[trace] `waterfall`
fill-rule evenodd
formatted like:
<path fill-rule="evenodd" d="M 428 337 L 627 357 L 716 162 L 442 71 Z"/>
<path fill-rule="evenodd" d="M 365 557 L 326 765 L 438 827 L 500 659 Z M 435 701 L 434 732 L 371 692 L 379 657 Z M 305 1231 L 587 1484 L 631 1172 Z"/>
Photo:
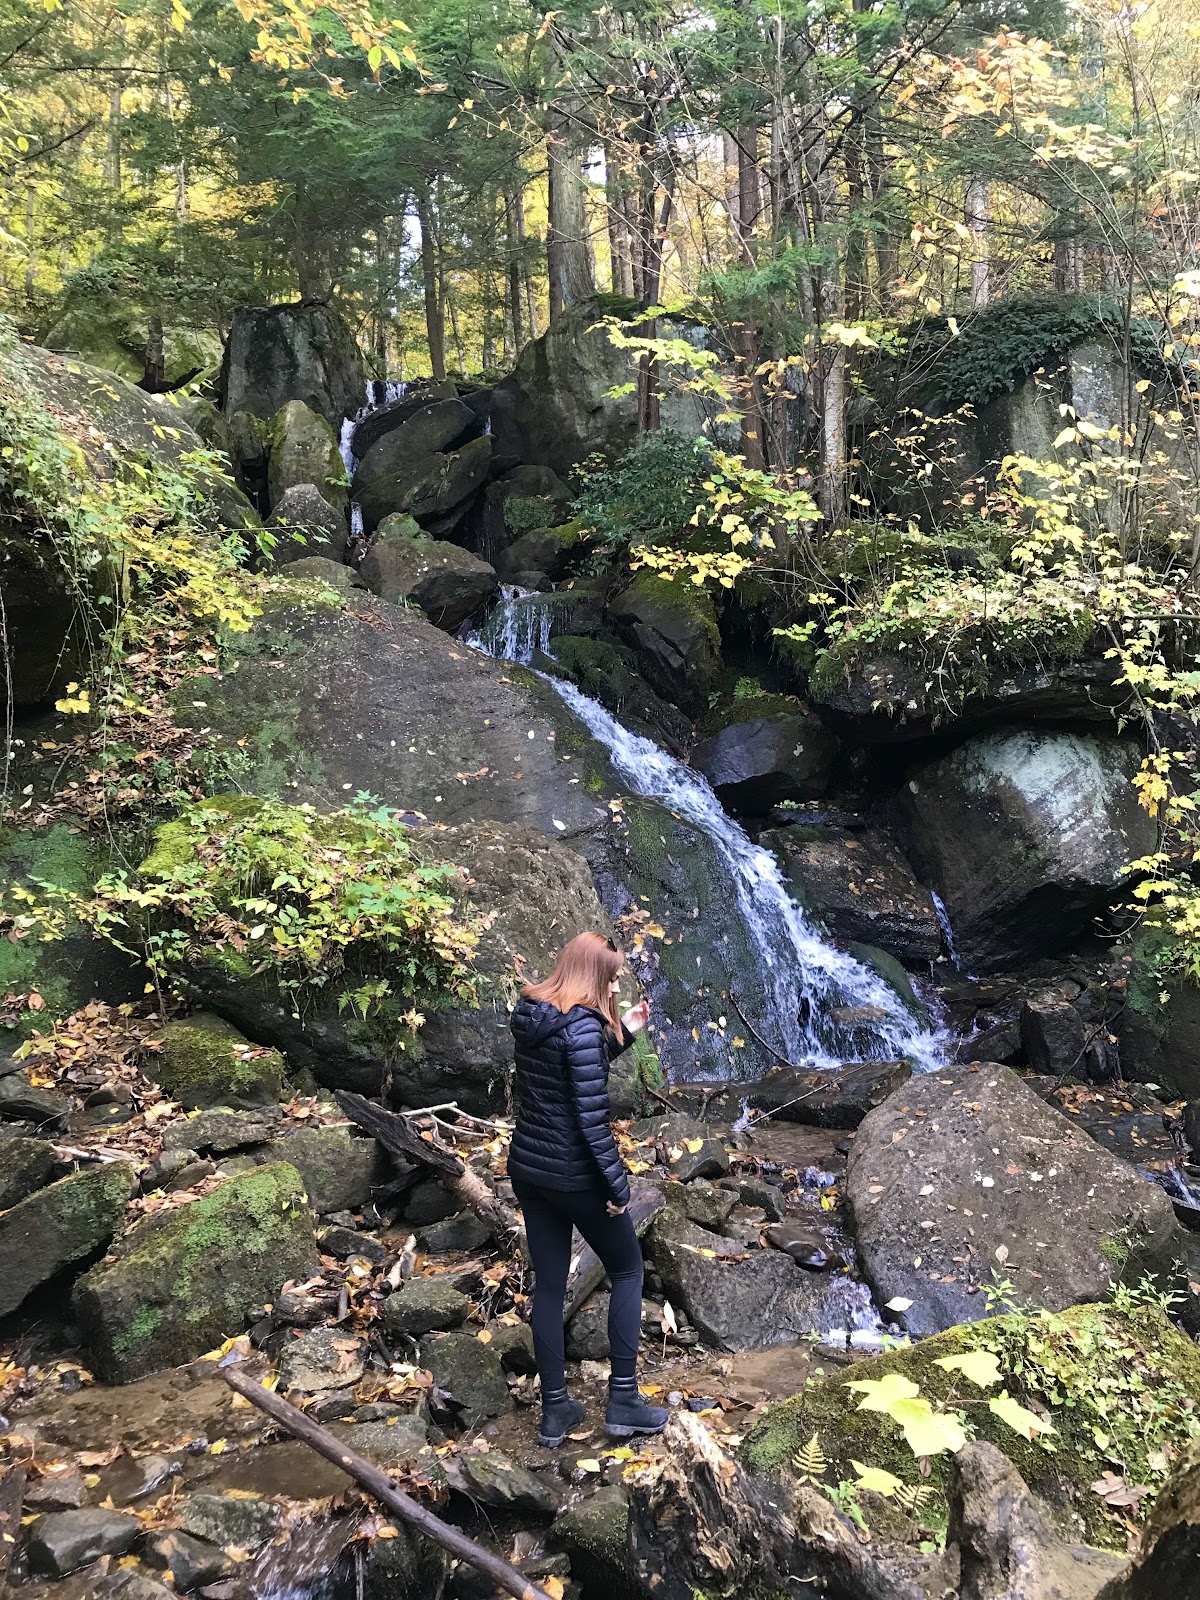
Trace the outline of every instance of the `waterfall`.
<path fill-rule="evenodd" d="M 705 779 L 650 740 L 627 729 L 601 705 L 568 682 L 548 676 L 550 685 L 609 755 L 610 762 L 636 794 L 663 805 L 710 838 L 729 874 L 730 886 L 759 962 L 762 983 L 761 1014 L 756 1020 L 765 1038 L 780 1045 L 791 1061 L 830 1065 L 849 1060 L 911 1058 L 922 1071 L 932 1069 L 940 1060 L 939 1039 L 920 1027 L 893 990 L 871 969 L 831 944 L 791 896 L 775 856 L 757 845 L 725 811 Z M 486 652 L 529 664 L 536 648 L 545 652 L 551 639 L 553 598 L 510 589 L 472 644 Z M 539 609 L 543 619 L 534 623 L 528 612 Z"/>
<path fill-rule="evenodd" d="M 962 958 L 957 949 L 952 925 L 947 908 L 937 891 L 931 889 L 930 893 L 941 933 L 946 955 L 955 971 L 962 973 L 964 969 Z M 972 978 L 972 974 L 966 973 L 967 978 Z"/>
<path fill-rule="evenodd" d="M 357 464 L 353 451 L 352 444 L 354 431 L 358 418 L 343 418 L 339 435 L 339 451 L 348 476 L 352 478 Z"/>

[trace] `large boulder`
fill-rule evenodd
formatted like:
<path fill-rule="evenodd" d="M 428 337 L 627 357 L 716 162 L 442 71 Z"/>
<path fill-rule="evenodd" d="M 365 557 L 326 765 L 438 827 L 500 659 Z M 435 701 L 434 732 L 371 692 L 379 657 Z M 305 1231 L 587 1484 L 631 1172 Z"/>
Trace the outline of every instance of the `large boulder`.
<path fill-rule="evenodd" d="M 465 443 L 478 426 L 474 413 L 458 399 L 449 398 L 422 407 L 393 429 L 381 434 L 358 459 L 351 488 L 356 500 L 376 481 L 393 479 L 407 474 L 416 466 L 423 466 L 431 456 L 452 450 Z M 362 441 L 366 423 L 355 431 L 355 448 Z"/>
<path fill-rule="evenodd" d="M 357 419 L 351 437 L 351 448 L 356 461 L 362 461 L 377 442 L 421 411 L 441 401 L 458 399 L 458 386 L 454 379 L 403 385 L 404 392 L 395 399 L 382 401 Z M 377 394 L 381 386 L 377 382 L 367 388 L 372 395 Z"/>
<path fill-rule="evenodd" d="M 264 419 L 272 419 L 286 402 L 297 399 L 321 415 L 336 429 L 344 418 L 354 415 L 363 403 L 365 383 L 362 359 L 351 328 L 334 310 L 317 302 L 249 309 L 236 314 L 228 339 L 218 384 L 222 407 L 227 416 L 244 410 Z"/>
<path fill-rule="evenodd" d="M 115 297 L 105 303 L 68 309 L 46 334 L 46 348 L 57 353 L 68 353 L 97 368 L 108 370 L 150 392 L 178 389 L 202 373 L 217 368 L 222 358 L 222 340 L 216 330 L 168 322 L 152 329 L 151 317 L 137 304 L 124 304 Z"/>
<path fill-rule="evenodd" d="M 896 1313 L 909 1332 L 919 1337 L 986 1316 L 992 1276 L 1010 1280 L 1017 1300 L 1055 1312 L 1076 1302 L 1105 1300 L 1115 1281 L 1135 1283 L 1148 1273 L 1169 1281 L 1179 1252 L 1178 1228 L 1167 1194 L 1093 1141 L 1005 1066 L 959 1064 L 915 1077 L 862 1121 L 849 1159 L 846 1186 L 862 1268 L 880 1303 L 910 1302 Z"/>
<path fill-rule="evenodd" d="M 362 508 L 366 531 L 373 531 L 384 518 L 395 513 L 409 514 L 434 532 L 445 531 L 464 515 L 467 503 L 488 479 L 494 445 L 489 435 L 473 439 L 455 451 L 409 458 L 396 470 L 364 480 L 356 476 L 353 495 Z M 386 437 L 376 449 L 385 450 L 393 436 Z"/>
<path fill-rule="evenodd" d="M 248 1312 L 274 1299 L 287 1279 L 308 1277 L 316 1268 L 314 1221 L 299 1172 L 287 1162 L 277 1162 L 228 1180 L 206 1196 L 178 1210 L 144 1219 L 121 1243 L 117 1253 L 84 1276 L 75 1288 L 74 1307 L 97 1368 L 106 1381 L 124 1383 L 197 1358 L 243 1330 Z"/>
<path fill-rule="evenodd" d="M 540 529 L 552 528 L 565 523 L 570 503 L 570 490 L 548 466 L 522 465 L 510 470 L 489 484 L 480 504 L 474 532 L 474 546 L 484 558 L 494 563 L 514 543 Z M 514 557 L 513 571 L 544 571 L 551 577 L 550 569 L 537 562 L 516 565 Z"/>
<path fill-rule="evenodd" d="M 0 1215 L 0 1318 L 17 1309 L 33 1291 L 72 1269 L 77 1270 L 104 1251 L 121 1226 L 126 1206 L 137 1186 L 133 1167 L 127 1162 L 118 1162 L 80 1171 L 38 1190 Z"/>
<path fill-rule="evenodd" d="M 1129 958 L 1125 1006 L 1120 1017 L 1120 1061 L 1124 1075 L 1135 1080 L 1159 1085 L 1167 1098 L 1200 1101 L 1200 988 L 1190 979 L 1182 953 L 1164 931 L 1149 928 L 1139 937 Z"/>
<path fill-rule="evenodd" d="M 393 604 L 412 602 L 420 606 L 429 620 L 452 634 L 494 596 L 498 587 L 496 573 L 491 566 L 457 545 L 400 532 L 390 535 L 386 522 L 359 570 L 368 589 Z M 398 519 L 410 526 L 408 519 Z"/>
<path fill-rule="evenodd" d="M 971 968 L 1004 968 L 1068 947 L 1088 931 L 1091 919 L 1106 908 L 1121 884 L 1124 865 L 1155 848 L 1156 830 L 1130 783 L 1141 759 L 1135 746 L 1117 739 L 1044 730 L 1016 730 L 979 735 L 917 772 L 897 797 L 897 808 L 908 855 L 921 879 L 941 894 L 962 958 Z"/>
<path fill-rule="evenodd" d="M 184 722 L 211 729 L 215 741 L 239 760 L 241 785 L 247 792 L 336 810 L 361 789 L 394 806 L 449 824 L 474 819 L 533 822 L 551 836 L 569 837 L 595 827 L 605 813 L 587 787 L 608 774 L 603 752 L 582 735 L 552 690 L 457 643 L 414 609 L 395 607 L 363 593 L 341 598 L 297 582 L 266 598 L 264 614 L 234 644 L 235 654 L 223 676 L 182 685 L 174 711 Z"/>
<path fill-rule="evenodd" d="M 762 833 L 759 841 L 778 857 L 790 889 L 799 902 L 817 914 L 838 940 L 848 943 L 867 942 L 909 963 L 934 961 L 942 952 L 942 934 L 931 895 L 917 880 L 896 847 L 881 833 L 797 823 Z"/>
<path fill-rule="evenodd" d="M 590 697 L 597 700 L 628 726 L 684 758 L 691 735 L 691 720 L 674 705 L 663 699 L 639 673 L 637 654 L 627 646 L 596 638 L 581 636 L 575 631 L 578 623 L 570 614 L 564 619 L 568 627 L 562 634 L 554 631 L 559 612 L 558 597 L 527 596 L 526 605 L 548 600 L 552 607 L 548 641 L 554 654 L 535 657 L 536 663 L 544 670 L 570 681 Z"/>
<path fill-rule="evenodd" d="M 506 581 L 522 587 L 544 587 L 548 583 L 560 582 L 581 565 L 595 547 L 591 532 L 578 522 L 570 522 L 523 534 L 517 538 L 497 557 L 497 570 Z M 523 506 L 535 503 L 522 500 L 511 503 Z"/>
<path fill-rule="evenodd" d="M 290 567 L 298 560 L 321 558 L 340 563 L 345 556 L 348 539 L 347 521 L 343 511 L 336 508 L 314 483 L 304 482 L 286 489 L 279 497 L 265 526 L 276 542 L 268 563 L 274 571 Z"/>
<path fill-rule="evenodd" d="M 160 1049 L 143 1060 L 143 1071 L 161 1086 L 168 1098 L 191 1110 L 220 1106 L 245 1107 L 276 1105 L 282 1097 L 284 1061 L 277 1051 L 255 1046 L 219 1017 L 205 1012 L 167 1022 L 159 1032 Z"/>
<path fill-rule="evenodd" d="M 838 744 L 817 719 L 797 702 L 765 697 L 760 703 L 753 699 L 735 703 L 727 712 L 720 726 L 700 740 L 692 754 L 692 765 L 705 776 L 725 806 L 742 813 L 762 817 L 780 802 L 816 800 L 826 793 Z"/>
<path fill-rule="evenodd" d="M 203 449 L 203 442 L 182 417 L 167 416 L 148 394 L 116 375 L 20 342 L 0 354 L 0 372 L 16 403 L 49 412 L 67 444 L 79 450 L 78 486 L 81 490 L 89 479 L 107 479 L 126 459 L 149 460 L 151 467 L 178 472 L 185 469 L 184 456 Z M 6 672 L 0 674 L 0 705 L 10 698 L 15 707 L 34 706 L 54 696 L 72 678 L 79 679 L 86 654 L 84 631 L 86 608 L 80 606 L 73 586 L 79 576 L 68 577 L 51 541 L 33 519 L 27 527 L 18 519 L 9 520 L 0 538 L 0 585 L 4 590 Z M 196 485 L 200 523 L 213 530 L 244 529 L 257 521 L 250 505 L 228 479 L 214 469 L 185 467 Z M 96 595 L 111 597 L 119 581 L 116 569 L 103 559 L 89 568 L 88 581 Z"/>
<path fill-rule="evenodd" d="M 346 498 L 345 473 L 336 433 L 326 418 L 298 400 L 291 400 L 279 409 L 271 422 L 267 439 L 269 503 L 274 511 L 287 492 L 302 485 L 312 485 L 332 505 L 343 506 Z"/>
<path fill-rule="evenodd" d="M 631 585 L 609 604 L 609 615 L 639 653 L 648 680 L 659 685 L 673 702 L 693 714 L 704 708 L 721 669 L 720 638 L 712 596 L 702 587 L 685 578 L 665 579 L 645 568 L 636 575 Z"/>

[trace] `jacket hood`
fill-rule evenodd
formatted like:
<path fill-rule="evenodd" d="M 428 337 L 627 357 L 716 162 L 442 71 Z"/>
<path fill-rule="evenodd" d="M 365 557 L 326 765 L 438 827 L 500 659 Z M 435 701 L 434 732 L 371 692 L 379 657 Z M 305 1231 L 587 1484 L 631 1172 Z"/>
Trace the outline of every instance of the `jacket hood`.
<path fill-rule="evenodd" d="M 572 1017 L 589 1008 L 577 1007 L 565 1013 L 545 1000 L 536 1001 L 523 996 L 517 1003 L 512 1014 L 511 1027 L 514 1034 L 518 1039 L 530 1045 L 539 1044 L 567 1027 Z"/>

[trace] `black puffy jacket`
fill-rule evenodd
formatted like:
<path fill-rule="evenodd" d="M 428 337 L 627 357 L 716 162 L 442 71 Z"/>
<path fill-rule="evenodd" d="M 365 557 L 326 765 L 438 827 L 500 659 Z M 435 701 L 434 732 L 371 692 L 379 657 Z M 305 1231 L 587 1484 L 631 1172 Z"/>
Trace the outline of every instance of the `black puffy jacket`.
<path fill-rule="evenodd" d="M 521 997 L 512 1014 L 511 1025 L 515 1041 L 518 1115 L 508 1162 L 509 1176 L 553 1190 L 584 1190 L 599 1185 L 619 1205 L 628 1205 L 630 1194 L 628 1177 L 616 1147 L 610 1124 L 608 1081 L 610 1061 L 634 1042 L 622 1027 L 620 1038 L 614 1038 L 601 1013 L 580 1005 L 563 1014 L 550 1003 Z"/>

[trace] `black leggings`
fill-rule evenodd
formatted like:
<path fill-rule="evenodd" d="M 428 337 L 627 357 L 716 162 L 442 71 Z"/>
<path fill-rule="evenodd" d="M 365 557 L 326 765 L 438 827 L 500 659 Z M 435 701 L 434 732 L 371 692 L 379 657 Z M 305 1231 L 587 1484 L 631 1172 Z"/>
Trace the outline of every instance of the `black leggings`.
<path fill-rule="evenodd" d="M 608 1323 L 612 1376 L 631 1379 L 635 1374 L 640 1331 L 643 1259 L 635 1229 L 628 1213 L 613 1217 L 607 1213 L 607 1198 L 601 1190 L 557 1191 L 515 1180 L 512 1187 L 522 1210 L 535 1277 L 531 1318 L 536 1362 L 544 1394 L 565 1386 L 563 1306 L 571 1258 L 572 1227 L 576 1228 L 602 1261 L 612 1287 Z"/>

